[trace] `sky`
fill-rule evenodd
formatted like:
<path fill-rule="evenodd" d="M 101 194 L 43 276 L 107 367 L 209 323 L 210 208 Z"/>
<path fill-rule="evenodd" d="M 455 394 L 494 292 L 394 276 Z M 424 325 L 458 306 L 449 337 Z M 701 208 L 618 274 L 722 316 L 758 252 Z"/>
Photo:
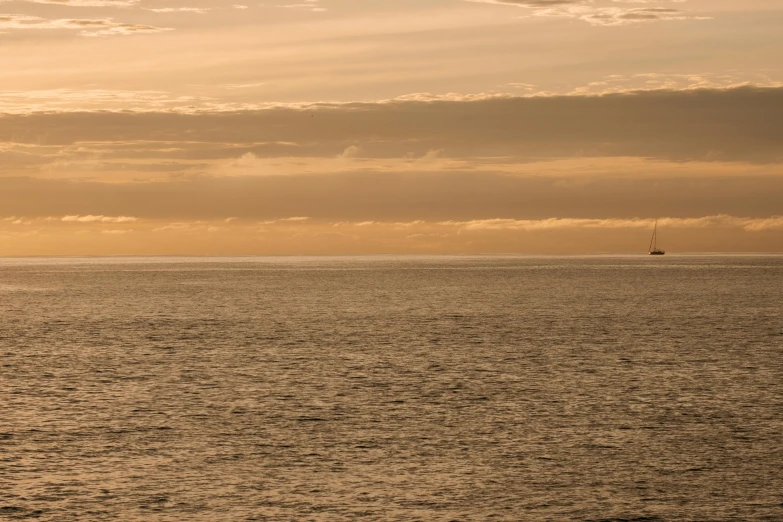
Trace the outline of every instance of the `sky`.
<path fill-rule="evenodd" d="M 670 252 L 783 252 L 783 3 L 778 0 L 287 0 L 234 4 L 212 0 L 0 0 L 0 255 L 221 255 L 244 254 L 515 253 L 530 254 L 645 253 L 655 221 L 659 223 L 659 246 Z"/>

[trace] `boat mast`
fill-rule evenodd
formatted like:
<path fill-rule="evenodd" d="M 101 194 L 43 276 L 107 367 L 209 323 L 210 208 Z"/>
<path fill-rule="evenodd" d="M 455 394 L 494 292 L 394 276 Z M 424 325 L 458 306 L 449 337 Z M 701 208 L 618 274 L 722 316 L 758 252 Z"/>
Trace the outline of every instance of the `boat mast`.
<path fill-rule="evenodd" d="M 654 228 L 654 231 L 651 240 L 649 250 L 650 252 L 658 250 L 657 249 L 657 223 L 658 221 L 656 220 Z"/>

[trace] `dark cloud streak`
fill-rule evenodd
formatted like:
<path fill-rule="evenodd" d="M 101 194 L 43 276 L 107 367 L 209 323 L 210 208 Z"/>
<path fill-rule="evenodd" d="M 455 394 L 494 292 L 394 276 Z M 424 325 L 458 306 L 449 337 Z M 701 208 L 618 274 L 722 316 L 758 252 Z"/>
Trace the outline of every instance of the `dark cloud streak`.
<path fill-rule="evenodd" d="M 57 113 L 0 116 L 0 141 L 18 140 L 36 144 L 44 137 L 46 145 L 69 145 L 80 142 L 158 141 L 170 143 L 180 141 L 222 144 L 292 142 L 305 146 L 315 143 L 320 151 L 341 152 L 346 146 L 359 145 L 365 153 L 399 158 L 413 150 L 442 149 L 446 155 L 457 157 L 484 156 L 513 156 L 518 158 L 632 156 L 682 161 L 740 161 L 762 163 L 780 162 L 783 156 L 783 88 L 744 87 L 725 90 L 651 91 L 599 96 L 567 96 L 524 98 L 492 98 L 469 101 L 399 101 L 338 105 L 322 104 L 304 109 L 280 108 L 244 112 L 185 114 L 161 113 Z M 277 147 L 291 155 L 290 145 Z"/>
<path fill-rule="evenodd" d="M 130 215 L 142 218 L 179 220 L 222 219 L 228 216 L 261 220 L 303 215 L 319 220 L 352 221 L 464 220 L 501 218 L 524 219 L 542 219 L 554 216 L 588 218 L 629 218 L 641 216 L 659 216 L 686 217 L 726 213 L 740 216 L 761 217 L 783 214 L 783 178 L 670 179 L 602 179 L 576 183 L 554 178 L 514 177 L 490 172 L 458 173 L 397 172 L 393 173 L 340 173 L 327 176 L 315 175 L 228 178 L 199 176 L 165 183 L 133 183 L 115 184 L 22 178 L 0 178 L 0 207 L 5 215 L 27 216 L 74 215 Z"/>

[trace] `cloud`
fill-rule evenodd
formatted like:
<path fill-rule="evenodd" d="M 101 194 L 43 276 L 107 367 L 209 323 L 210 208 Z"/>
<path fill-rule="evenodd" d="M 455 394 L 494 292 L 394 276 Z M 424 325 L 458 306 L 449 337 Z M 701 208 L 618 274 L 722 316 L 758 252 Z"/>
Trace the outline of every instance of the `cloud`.
<path fill-rule="evenodd" d="M 580 4 L 584 3 L 584 0 L 465 0 L 470 2 L 517 6 L 531 8 L 538 8 L 556 6 Z"/>
<path fill-rule="evenodd" d="M 304 10 L 314 12 L 323 12 L 327 10 L 319 5 L 320 0 L 303 0 L 302 2 L 293 4 L 278 5 L 277 7 L 280 7 L 293 9 Z"/>
<path fill-rule="evenodd" d="M 34 222 L 26 219 L 22 217 L 11 216 L 11 217 L 2 218 L 0 221 L 4 221 L 9 223 L 13 225 L 30 225 Z"/>
<path fill-rule="evenodd" d="M 358 156 L 360 152 L 360 148 L 358 146 L 352 145 L 344 149 L 344 151 L 337 157 L 344 158 L 354 158 Z"/>
<path fill-rule="evenodd" d="M 264 82 L 258 82 L 256 83 L 234 84 L 228 84 L 220 85 L 220 87 L 226 89 L 230 90 L 245 89 L 259 87 L 267 84 Z"/>
<path fill-rule="evenodd" d="M 758 218 L 738 217 L 722 214 L 695 218 L 675 218 L 669 217 L 657 219 L 618 219 L 614 218 L 606 219 L 552 218 L 536 220 L 493 219 L 475 220 L 460 222 L 450 221 L 438 223 L 438 225 L 458 228 L 470 231 L 501 230 L 529 231 L 539 231 L 561 229 L 651 229 L 657 220 L 660 227 L 697 229 L 712 228 L 737 228 L 754 232 L 783 230 L 783 216 L 774 216 L 766 218 Z"/>
<path fill-rule="evenodd" d="M 625 169 L 618 162 L 618 177 L 578 179 L 568 175 L 545 177 L 534 174 L 519 176 L 489 171 L 455 172 L 409 170 L 394 172 L 339 172 L 311 175 L 214 177 L 196 175 L 148 182 L 103 183 L 92 180 L 36 179 L 21 177 L 0 177 L 0 207 L 6 215 L 24 216 L 27 222 L 37 216 L 69 216 L 67 223 L 104 223 L 103 218 L 134 216 L 140 221 L 158 220 L 179 221 L 224 220 L 227 215 L 244 222 L 278 221 L 283 217 L 308 217 L 314 221 L 449 221 L 462 222 L 503 218 L 514 220 L 541 220 L 553 216 L 592 219 L 668 216 L 676 217 L 717 215 L 722 214 L 756 217 L 780 215 L 783 198 L 783 175 L 750 175 L 741 165 L 735 168 L 731 177 L 689 177 L 670 174 L 662 164 L 660 178 L 639 179 L 632 175 L 634 164 Z"/>
<path fill-rule="evenodd" d="M 20 91 L 0 91 L 0 114 L 27 114 L 37 112 L 102 110 L 133 113 L 162 111 L 184 114 L 248 112 L 272 109 L 297 109 L 302 111 L 355 106 L 355 102 L 272 102 L 260 103 L 229 101 L 238 94 L 244 97 L 249 93 L 236 91 L 255 89 L 269 84 L 255 81 L 248 83 L 236 83 L 220 84 L 215 87 L 229 92 L 210 95 L 175 95 L 167 91 L 87 88 L 80 89 L 66 88 Z M 565 84 L 556 91 L 544 90 L 526 82 L 510 82 L 500 85 L 514 92 L 468 93 L 437 93 L 415 92 L 376 102 L 381 103 L 422 102 L 476 102 L 494 99 L 527 98 L 549 98 L 566 95 L 575 96 L 611 94 L 632 94 L 644 91 L 724 90 L 742 87 L 753 88 L 783 88 L 783 82 L 770 76 L 771 70 L 749 72 L 727 70 L 720 72 L 699 71 L 692 73 L 676 73 L 650 72 L 630 74 L 612 74 L 576 87 Z"/>
<path fill-rule="evenodd" d="M 154 12 L 161 13 L 184 12 L 190 12 L 199 14 L 203 14 L 208 12 L 212 10 L 211 8 L 195 7 L 178 7 L 176 8 L 168 7 L 166 8 L 148 8 L 147 10 Z"/>
<path fill-rule="evenodd" d="M 611 218 L 595 219 L 552 217 L 534 220 L 515 220 L 496 217 L 478 220 L 454 221 L 413 220 L 401 221 L 366 220 L 340 221 L 292 219 L 262 222 L 213 220 L 148 220 L 131 228 L 93 227 L 69 227 L 55 221 L 37 222 L 36 227 L 16 228 L 0 218 L 0 255 L 17 255 L 33 251 L 40 254 L 260 254 L 453 253 L 556 253 L 619 252 L 645 254 L 654 220 L 642 218 Z M 668 251 L 683 252 L 714 251 L 716 246 L 726 251 L 743 252 L 783 252 L 783 216 L 745 217 L 726 214 L 715 214 L 698 217 L 668 217 L 658 220 L 662 244 Z M 97 240 L 98 235 L 114 236 L 110 241 Z"/>
<path fill-rule="evenodd" d="M 165 109 L 169 107 L 204 102 L 211 99 L 186 96 L 173 96 L 166 92 L 153 90 L 88 89 L 72 89 L 60 88 L 58 89 L 19 91 L 0 91 L 0 113 L 18 112 L 18 108 L 26 106 L 28 112 L 60 110 L 65 107 L 78 106 L 81 110 L 125 108 L 129 110 L 140 107 L 145 107 L 149 109 Z"/>
<path fill-rule="evenodd" d="M 669 90 L 674 91 L 691 91 L 701 89 L 733 89 L 743 87 L 766 87 L 776 88 L 783 87 L 783 82 L 773 79 L 767 75 L 761 74 L 754 75 L 754 82 L 749 82 L 746 75 L 739 74 L 735 70 L 721 73 L 703 72 L 686 74 L 664 73 L 655 72 L 626 75 L 613 74 L 574 89 L 568 94 L 575 95 L 595 94 L 596 95 L 629 93 L 633 92 Z"/>
<path fill-rule="evenodd" d="M 437 98 L 396 99 L 373 103 L 312 104 L 299 107 L 273 106 L 266 109 L 211 113 L 179 114 L 162 111 L 139 113 L 78 112 L 10 115 L 0 118 L 0 136 L 14 136 L 17 143 L 39 143 L 39 137 L 45 135 L 47 145 L 67 145 L 83 142 L 141 141 L 166 142 L 168 147 L 180 140 L 217 144 L 235 157 L 245 154 L 238 167 L 253 167 L 260 152 L 252 149 L 237 154 L 236 144 L 268 143 L 263 156 L 334 156 L 354 146 L 361 148 L 362 158 L 402 158 L 411 154 L 420 157 L 430 151 L 441 151 L 440 157 L 511 157 L 528 161 L 546 158 L 637 157 L 682 161 L 739 161 L 774 164 L 783 160 L 783 88 L 742 87 L 729 89 L 659 90 L 598 95 L 520 97 L 504 96 L 469 97 L 459 101 Z"/>
<path fill-rule="evenodd" d="M 661 218 L 636 218 L 626 219 L 616 218 L 596 219 L 574 218 L 550 218 L 531 220 L 522 220 L 497 218 L 461 221 L 450 221 L 432 222 L 418 220 L 409 222 L 384 222 L 374 221 L 333 223 L 332 226 L 347 227 L 365 227 L 369 226 L 401 228 L 432 228 L 443 227 L 475 232 L 490 231 L 508 231 L 529 232 L 563 230 L 595 229 L 597 230 L 652 229 L 657 221 L 660 228 L 673 229 L 741 229 L 747 232 L 759 232 L 783 230 L 783 216 L 775 216 L 760 218 L 740 217 L 722 214 L 690 218 L 665 217 Z"/>
<path fill-rule="evenodd" d="M 632 8 L 607 7 L 601 8 L 588 6 L 565 6 L 538 10 L 533 15 L 538 16 L 547 16 L 575 18 L 597 26 L 618 26 L 638 23 L 660 21 L 695 20 L 706 20 L 710 17 L 696 16 L 690 15 L 680 9 L 656 7 Z"/>
<path fill-rule="evenodd" d="M 35 29 L 42 30 L 78 30 L 80 35 L 91 37 L 105 36 L 128 35 L 146 33 L 154 33 L 172 30 L 168 28 L 146 25 L 115 22 L 111 18 L 101 19 L 48 19 L 36 16 L 13 14 L 0 14 L 0 29 L 31 30 Z"/>
<path fill-rule="evenodd" d="M 133 223 L 139 220 L 139 218 L 127 216 L 115 216 L 93 215 L 68 215 L 61 218 L 61 222 L 72 223 Z"/>
<path fill-rule="evenodd" d="M 596 6 L 585 0 L 465 0 L 470 2 L 491 4 L 508 5 L 528 8 L 533 10 L 533 16 L 544 17 L 562 17 L 581 20 L 596 26 L 618 26 L 645 22 L 683 20 L 705 20 L 709 17 L 691 15 L 683 10 L 674 8 L 654 6 L 646 7 L 604 7 Z M 654 3 L 654 0 L 613 0 L 616 2 L 642 4 Z"/>
<path fill-rule="evenodd" d="M 430 221 L 424 220 L 402 221 L 344 221 L 332 222 L 321 220 L 313 220 L 308 217 L 294 217 L 269 220 L 254 223 L 250 221 L 242 222 L 237 218 L 228 218 L 216 221 L 206 220 L 171 222 L 163 226 L 157 225 L 152 220 L 146 225 L 154 227 L 154 231 L 185 229 L 205 229 L 219 227 L 225 230 L 232 228 L 253 228 L 259 225 L 286 227 L 294 226 L 313 227 L 324 226 L 342 228 L 356 227 L 361 228 L 372 227 L 401 229 L 430 228 L 442 227 L 460 229 L 466 231 L 520 231 L 529 232 L 565 229 L 602 229 L 606 230 L 637 229 L 652 229 L 656 222 L 661 229 L 703 229 L 728 228 L 741 229 L 748 232 L 758 232 L 783 230 L 783 216 L 778 215 L 758 218 L 735 216 L 724 213 L 699 217 L 623 218 L 608 218 L 600 219 L 553 217 L 541 219 L 521 219 L 493 218 L 462 221 Z M 137 222 L 138 218 L 113 218 L 102 216 L 82 216 L 97 219 L 59 220 L 65 222 L 94 223 L 122 223 Z M 15 225 L 22 224 L 26 225 L 57 221 L 53 218 L 23 221 L 15 217 L 7 217 L 0 220 Z M 104 233 L 126 233 L 132 229 L 105 229 Z"/>
<path fill-rule="evenodd" d="M 277 219 L 267 220 L 257 223 L 258 225 L 263 227 L 277 225 L 284 225 L 286 226 L 302 224 L 310 220 L 310 217 L 300 217 L 296 216 L 298 217 L 293 217 Z"/>
<path fill-rule="evenodd" d="M 79 7 L 130 7 L 138 4 L 141 0 L 22 0 L 30 3 L 49 4 Z"/>

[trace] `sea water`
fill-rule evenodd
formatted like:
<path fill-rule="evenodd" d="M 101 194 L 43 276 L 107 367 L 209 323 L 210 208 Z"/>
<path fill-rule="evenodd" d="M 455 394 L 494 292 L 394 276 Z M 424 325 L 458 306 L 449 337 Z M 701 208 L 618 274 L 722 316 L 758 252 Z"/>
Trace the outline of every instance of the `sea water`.
<path fill-rule="evenodd" d="M 783 520 L 783 256 L 668 256 L 664 257 L 437 257 L 0 259 L 0 518 L 56 521 L 411 520 L 433 521 L 506 520 L 684 520 L 717 521 Z"/>

